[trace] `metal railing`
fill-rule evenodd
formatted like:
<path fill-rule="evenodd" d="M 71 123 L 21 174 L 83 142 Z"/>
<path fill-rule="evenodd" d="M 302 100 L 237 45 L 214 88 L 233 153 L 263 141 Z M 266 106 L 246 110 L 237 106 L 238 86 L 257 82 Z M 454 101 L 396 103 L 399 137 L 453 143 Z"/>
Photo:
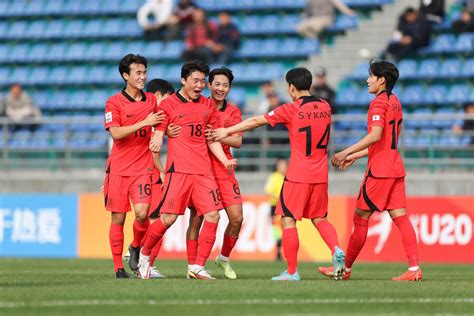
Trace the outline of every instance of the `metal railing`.
<path fill-rule="evenodd" d="M 103 129 L 102 117 L 67 117 L 46 117 L 39 120 L 26 121 L 19 124 L 5 118 L 0 118 L 0 139 L 1 151 L 0 170 L 26 169 L 31 168 L 57 170 L 65 170 L 87 168 L 104 168 L 110 144 L 103 138 L 108 134 Z M 405 115 L 405 121 L 410 125 L 415 118 L 421 128 L 413 129 L 403 128 L 398 147 L 408 168 L 425 172 L 448 171 L 474 171 L 474 131 L 464 131 L 457 133 L 448 128 L 448 122 L 474 120 L 474 115 L 452 114 L 441 117 L 432 115 Z M 290 154 L 290 147 L 286 130 L 275 131 L 262 127 L 256 130 L 245 133 L 243 145 L 239 149 L 233 150 L 234 156 L 239 159 L 239 171 L 271 171 L 276 160 L 281 157 L 287 158 Z M 365 135 L 366 131 L 363 126 L 366 120 L 366 115 L 333 115 L 333 127 L 328 147 L 329 155 L 352 144 Z M 89 132 L 91 137 L 100 134 L 102 142 L 96 143 L 85 142 L 77 145 L 76 132 L 82 129 L 96 131 Z M 15 133 L 31 129 L 30 138 L 22 142 L 15 138 Z M 39 143 L 34 138 L 38 135 L 50 135 Z M 444 129 L 434 126 L 442 126 L 445 121 Z M 349 128 L 359 126 L 357 130 Z M 359 168 L 363 168 L 363 164 L 358 164 Z M 17 131 L 11 131 L 16 127 Z"/>

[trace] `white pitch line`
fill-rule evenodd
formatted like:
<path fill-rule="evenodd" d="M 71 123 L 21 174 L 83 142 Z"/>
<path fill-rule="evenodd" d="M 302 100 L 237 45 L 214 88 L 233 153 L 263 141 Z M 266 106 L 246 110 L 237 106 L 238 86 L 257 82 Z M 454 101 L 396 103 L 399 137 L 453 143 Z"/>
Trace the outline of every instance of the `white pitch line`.
<path fill-rule="evenodd" d="M 308 299 L 254 299 L 232 300 L 203 300 L 199 299 L 195 300 L 147 300 L 143 301 L 135 300 L 57 300 L 36 302 L 32 303 L 28 302 L 10 302 L 0 301 L 0 309 L 5 309 L 31 307 L 39 308 L 44 307 L 95 306 L 125 306 L 148 305 L 168 305 L 172 306 L 177 305 L 265 305 L 269 304 L 276 305 L 289 305 L 338 304 L 398 304 L 402 303 L 425 304 L 439 303 L 460 304 L 470 304 L 474 303 L 474 296 L 467 298 L 408 298 L 404 299 L 394 298 L 381 298 L 361 299 L 355 298 L 351 299 L 331 298 L 326 299 L 322 298 Z"/>

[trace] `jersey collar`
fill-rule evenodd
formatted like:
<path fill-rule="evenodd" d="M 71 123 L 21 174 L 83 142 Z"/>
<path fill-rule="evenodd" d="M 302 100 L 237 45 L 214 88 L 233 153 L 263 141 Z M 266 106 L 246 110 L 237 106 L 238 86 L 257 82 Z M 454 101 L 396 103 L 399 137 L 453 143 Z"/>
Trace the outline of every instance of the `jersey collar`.
<path fill-rule="evenodd" d="M 379 93 L 378 92 L 377 97 L 383 94 L 384 93 L 386 93 L 389 98 L 392 93 L 386 89 L 385 89 L 383 90 Z"/>
<path fill-rule="evenodd" d="M 180 94 L 181 89 L 180 88 L 177 92 L 176 90 L 176 95 L 181 102 L 184 103 L 188 103 L 189 101 Z M 198 99 L 192 100 L 194 103 L 199 103 L 199 101 L 200 97 L 196 98 Z"/>
<path fill-rule="evenodd" d="M 227 104 L 227 102 L 224 98 L 223 104 L 219 111 L 222 112 L 224 112 L 226 110 Z"/>
<path fill-rule="evenodd" d="M 125 88 L 121 90 L 122 94 L 123 95 L 131 102 L 137 102 L 134 98 L 129 95 L 125 90 Z M 146 100 L 146 94 L 141 90 L 140 90 L 142 97 L 142 99 L 138 102 L 145 102 Z"/>
<path fill-rule="evenodd" d="M 311 95 L 309 96 L 302 96 L 297 100 L 302 100 L 302 103 L 299 105 L 302 106 L 307 103 L 320 101 L 322 99 L 315 97 L 317 96 Z"/>

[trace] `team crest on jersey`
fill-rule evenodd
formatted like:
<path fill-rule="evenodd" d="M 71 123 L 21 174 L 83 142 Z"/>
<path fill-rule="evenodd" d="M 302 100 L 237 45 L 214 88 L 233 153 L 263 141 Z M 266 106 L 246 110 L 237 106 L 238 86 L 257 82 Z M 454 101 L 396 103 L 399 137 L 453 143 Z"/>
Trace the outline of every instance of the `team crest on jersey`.
<path fill-rule="evenodd" d="M 272 111 L 268 113 L 268 116 L 273 116 L 274 115 L 274 111 Z"/>
<path fill-rule="evenodd" d="M 231 126 L 231 122 L 227 120 L 225 121 L 224 122 L 224 127 L 226 128 Z"/>
<path fill-rule="evenodd" d="M 379 121 L 380 119 L 380 115 L 373 115 L 372 117 L 372 121 Z"/>
<path fill-rule="evenodd" d="M 107 112 L 105 115 L 105 119 L 106 123 L 108 123 L 112 122 L 112 112 Z"/>

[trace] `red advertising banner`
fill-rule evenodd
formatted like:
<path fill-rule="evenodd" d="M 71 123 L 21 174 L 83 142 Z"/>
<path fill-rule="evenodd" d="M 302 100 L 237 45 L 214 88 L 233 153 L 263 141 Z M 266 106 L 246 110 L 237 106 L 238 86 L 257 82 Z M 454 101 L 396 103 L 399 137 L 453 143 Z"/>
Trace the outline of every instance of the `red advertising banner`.
<path fill-rule="evenodd" d="M 418 237 L 421 263 L 474 263 L 473 223 L 474 219 L 474 197 L 409 197 L 407 201 L 407 210 Z M 268 202 L 264 195 L 243 196 L 244 221 L 238 242 L 232 254 L 232 260 L 275 260 L 275 243 Z M 110 215 L 104 210 L 102 197 L 98 194 L 82 194 L 79 198 L 79 220 L 78 253 L 80 257 L 109 258 L 108 234 Z M 370 220 L 367 242 L 357 260 L 366 262 L 407 262 L 398 230 L 386 212 L 373 214 Z M 352 219 L 355 206 L 355 199 L 343 196 L 332 196 L 329 200 L 329 220 L 335 226 L 342 247 L 345 251 L 353 226 Z M 329 250 L 310 221 L 304 220 L 298 224 L 298 232 L 300 240 L 299 261 L 329 261 L 331 257 Z M 185 237 L 188 224 L 188 214 L 180 217 L 165 235 L 159 258 L 176 259 L 184 259 L 186 255 Z M 224 232 L 228 222 L 225 211 L 221 211 L 221 221 L 219 222 L 216 242 L 211 258 L 218 254 L 221 246 Z M 125 226 L 126 244 L 131 241 L 132 223 L 133 217 L 131 213 Z"/>
<path fill-rule="evenodd" d="M 418 238 L 420 262 L 425 263 L 474 263 L 474 246 L 473 233 L 474 211 L 474 197 L 410 197 L 407 201 L 407 211 Z M 386 211 L 382 213 L 374 213 L 371 218 L 369 224 L 368 238 L 364 248 L 357 259 L 363 261 L 392 262 L 407 262 L 398 229 Z M 355 207 L 355 200 L 351 199 L 351 208 Z M 346 224 L 352 229 L 352 220 Z"/>

